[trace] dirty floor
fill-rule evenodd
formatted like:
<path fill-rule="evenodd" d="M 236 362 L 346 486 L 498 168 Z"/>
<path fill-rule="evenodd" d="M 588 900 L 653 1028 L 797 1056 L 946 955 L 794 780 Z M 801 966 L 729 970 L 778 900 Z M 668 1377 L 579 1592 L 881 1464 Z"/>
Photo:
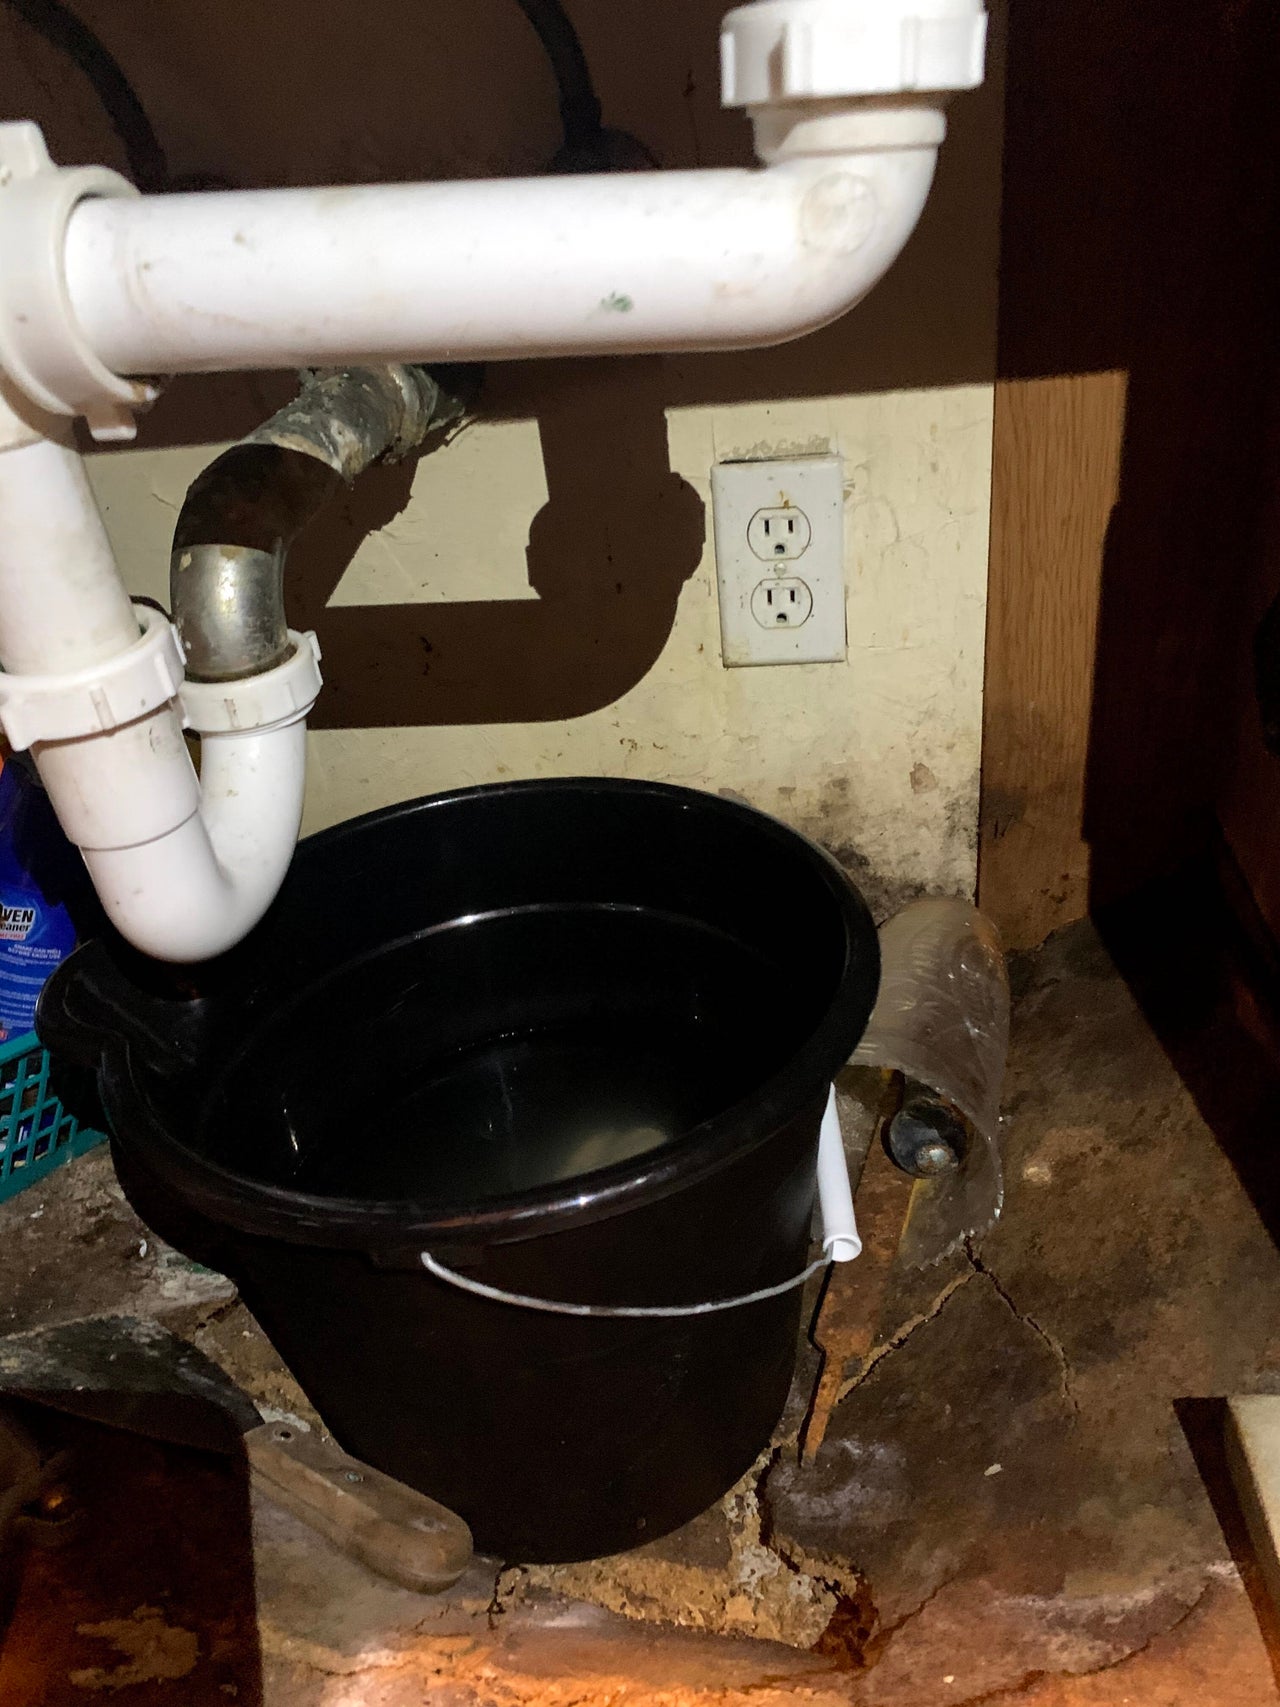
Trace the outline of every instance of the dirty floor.
<path fill-rule="evenodd" d="M 55 1588 L 72 1555 L 30 1556 L 0 1652 L 0 1701 L 22 1707 L 116 1699 L 130 1707 L 234 1701 L 254 1707 L 562 1707 L 624 1701 L 634 1707 L 769 1707 L 970 1707 L 996 1701 L 1032 1707 L 1263 1707 L 1280 1701 L 1252 1571 L 1220 1463 L 1220 1399 L 1229 1392 L 1280 1392 L 1280 1257 L 1232 1168 L 1089 926 L 1066 931 L 1018 969 L 1005 1141 L 1007 1213 L 992 1235 L 931 1272 L 893 1275 L 881 1342 L 863 1368 L 851 1370 L 816 1464 L 800 1467 L 790 1441 L 816 1361 L 809 1353 L 780 1440 L 724 1502 L 680 1534 L 621 1558 L 565 1568 L 478 1563 L 448 1596 L 422 1599 L 383 1584 L 246 1488 L 236 1468 L 130 1455 L 136 1514 L 165 1499 L 184 1543 L 178 1584 L 172 1544 L 161 1566 L 147 1567 L 136 1522 L 131 1571 L 101 1572 L 102 1603 L 90 1613 Z M 130 1215 L 99 1152 L 0 1210 L 0 1334 L 91 1313 L 150 1314 L 199 1343 L 265 1405 L 306 1416 L 306 1406 L 229 1287 L 156 1244 Z M 211 1549 L 191 1539 L 216 1520 L 222 1571 L 207 1593 L 195 1580 Z M 239 1548 L 245 1561 L 234 1606 L 225 1562 Z M 119 1445 L 97 1440 L 85 1448 L 117 1465 Z"/>

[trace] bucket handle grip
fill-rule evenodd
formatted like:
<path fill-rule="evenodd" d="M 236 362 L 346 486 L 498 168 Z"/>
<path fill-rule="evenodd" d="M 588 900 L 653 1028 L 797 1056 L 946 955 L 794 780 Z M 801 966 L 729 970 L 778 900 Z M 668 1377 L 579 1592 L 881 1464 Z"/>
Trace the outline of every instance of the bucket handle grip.
<path fill-rule="evenodd" d="M 691 1317 L 741 1307 L 773 1298 L 802 1285 L 815 1274 L 827 1267 L 830 1260 L 825 1252 L 800 1273 L 783 1282 L 740 1296 L 694 1304 L 667 1306 L 622 1306 L 577 1303 L 510 1292 L 473 1279 L 441 1264 L 427 1251 L 420 1253 L 422 1266 L 436 1278 L 486 1300 L 559 1315 L 600 1318 L 672 1318 Z"/>
<path fill-rule="evenodd" d="M 838 1117 L 834 1085 L 829 1092 L 821 1123 L 817 1164 L 818 1196 L 823 1228 L 823 1254 L 792 1278 L 747 1294 L 695 1304 L 667 1306 L 622 1306 L 587 1304 L 541 1298 L 490 1286 L 444 1265 L 428 1251 L 420 1252 L 421 1265 L 435 1278 L 489 1301 L 566 1316 L 640 1319 L 693 1317 L 759 1303 L 797 1288 L 830 1264 L 852 1260 L 860 1254 L 862 1246 L 856 1227 L 850 1177 Z"/>

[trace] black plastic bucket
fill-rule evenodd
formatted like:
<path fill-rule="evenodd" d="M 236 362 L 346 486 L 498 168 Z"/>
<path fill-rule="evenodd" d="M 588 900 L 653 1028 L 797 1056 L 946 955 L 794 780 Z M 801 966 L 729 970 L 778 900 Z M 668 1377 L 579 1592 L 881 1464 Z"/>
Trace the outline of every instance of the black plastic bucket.
<path fill-rule="evenodd" d="M 424 1272 L 421 1253 L 494 1287 L 554 1300 L 633 1307 L 700 1303 L 766 1289 L 807 1263 L 819 1122 L 829 1083 L 863 1032 L 879 981 L 876 934 L 861 898 L 826 854 L 775 820 L 722 798 L 646 783 L 587 780 L 514 784 L 417 801 L 347 823 L 302 842 L 280 900 L 242 948 L 196 971 L 159 968 L 106 941 L 86 945 L 50 981 L 40 1015 L 47 1042 L 97 1066 L 120 1178 L 134 1206 L 163 1238 L 230 1276 L 342 1446 L 462 1514 L 482 1551 L 532 1562 L 592 1557 L 662 1536 L 712 1503 L 752 1464 L 780 1414 L 794 1365 L 800 1292 L 712 1314 L 665 1319 L 571 1318 L 478 1298 Z"/>

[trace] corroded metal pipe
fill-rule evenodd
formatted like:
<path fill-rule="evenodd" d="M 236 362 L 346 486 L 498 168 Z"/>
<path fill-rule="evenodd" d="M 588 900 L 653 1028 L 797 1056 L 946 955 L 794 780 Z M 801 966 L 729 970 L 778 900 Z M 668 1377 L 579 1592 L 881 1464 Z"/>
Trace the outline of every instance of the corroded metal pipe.
<path fill-rule="evenodd" d="M 425 367 L 394 365 L 319 371 L 307 378 L 296 398 L 204 470 L 189 489 L 174 532 L 170 577 L 172 611 L 185 649 L 187 677 L 200 681 L 231 681 L 257 674 L 281 663 L 291 652 L 284 602 L 283 575 L 288 549 L 295 536 L 325 502 L 375 462 L 400 460 L 421 445 L 430 433 L 461 419 L 466 405 Z"/>

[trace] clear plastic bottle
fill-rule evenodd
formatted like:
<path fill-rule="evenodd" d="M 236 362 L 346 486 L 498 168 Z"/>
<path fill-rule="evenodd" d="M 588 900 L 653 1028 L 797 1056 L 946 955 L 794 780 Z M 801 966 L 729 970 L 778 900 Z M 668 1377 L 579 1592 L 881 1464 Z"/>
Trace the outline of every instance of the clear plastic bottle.
<path fill-rule="evenodd" d="M 1010 998 L 1003 951 L 996 927 L 968 901 L 928 898 L 909 905 L 881 928 L 882 982 L 874 1013 L 852 1063 L 901 1072 L 905 1081 L 903 1105 L 889 1138 L 900 1164 L 916 1151 L 927 1165 L 907 1169 L 922 1176 L 904 1238 L 904 1257 L 917 1261 L 935 1261 L 964 1238 L 986 1231 L 1003 1206 L 1003 1186 L 999 1150 L 1000 1101 L 1009 1045 Z M 956 1157 L 952 1166 L 942 1153 L 949 1148 Z"/>

